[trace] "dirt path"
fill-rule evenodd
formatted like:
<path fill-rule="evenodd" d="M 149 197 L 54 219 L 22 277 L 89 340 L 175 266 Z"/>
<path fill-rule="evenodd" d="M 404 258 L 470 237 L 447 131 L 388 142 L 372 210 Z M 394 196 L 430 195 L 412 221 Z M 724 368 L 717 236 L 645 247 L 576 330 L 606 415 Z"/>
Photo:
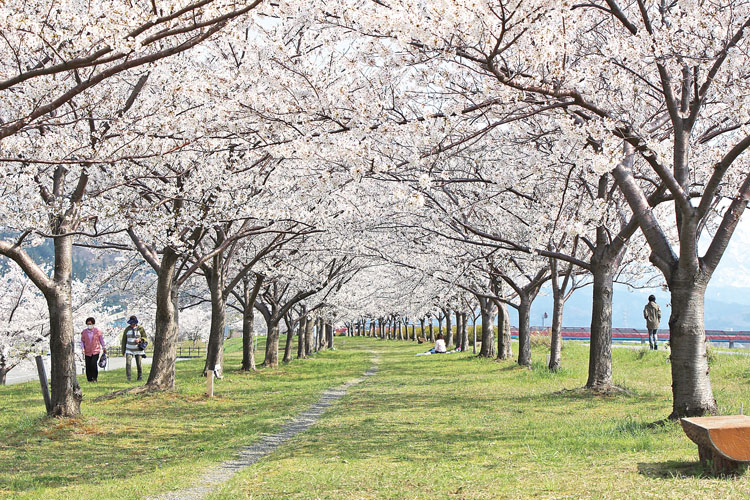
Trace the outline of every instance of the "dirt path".
<path fill-rule="evenodd" d="M 274 452 L 277 448 L 299 433 L 304 432 L 320 418 L 327 408 L 347 393 L 349 388 L 358 384 L 375 375 L 377 371 L 378 358 L 373 358 L 373 365 L 360 377 L 328 390 L 323 393 L 320 399 L 307 410 L 283 426 L 278 433 L 264 437 L 257 443 L 240 449 L 237 459 L 225 462 L 206 471 L 195 486 L 187 489 L 169 492 L 150 498 L 154 500 L 198 500 L 204 498 L 220 485 L 228 480 L 241 470 L 255 463 Z"/>

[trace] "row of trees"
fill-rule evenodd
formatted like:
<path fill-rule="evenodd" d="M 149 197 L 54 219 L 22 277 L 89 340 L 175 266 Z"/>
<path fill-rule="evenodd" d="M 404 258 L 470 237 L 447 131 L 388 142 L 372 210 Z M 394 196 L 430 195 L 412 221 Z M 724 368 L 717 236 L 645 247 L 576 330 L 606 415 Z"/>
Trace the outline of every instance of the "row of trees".
<path fill-rule="evenodd" d="M 51 3 L 39 0 L 7 7 L 0 64 L 3 231 L 0 253 L 14 260 L 44 296 L 48 304 L 54 414 L 75 416 L 80 410 L 80 392 L 73 368 L 72 264 L 74 244 L 140 255 L 155 279 L 155 353 L 147 389 L 173 388 L 179 310 L 190 302 L 188 284 L 202 278 L 208 292 L 195 293 L 212 306 L 206 370 L 221 369 L 227 304 L 242 312 L 246 370 L 253 367 L 251 344 L 255 309 L 269 326 L 265 364 L 278 364 L 279 325 L 306 332 L 311 314 L 356 325 L 363 317 L 417 318 L 460 310 L 459 325 L 478 308 L 483 326 L 480 355 L 510 357 L 510 343 L 503 332 L 496 346 L 491 326 L 499 315 L 502 332 L 508 328 L 507 306 L 519 310 L 519 365 L 530 365 L 529 310 L 544 284 L 551 282 L 554 299 L 552 369 L 559 367 L 559 333 L 565 300 L 580 286 L 593 285 L 589 389 L 611 390 L 612 287 L 615 280 L 644 280 L 656 270 L 671 293 L 673 417 L 716 411 L 705 352 L 703 314 L 704 291 L 750 198 L 750 178 L 745 151 L 750 144 L 746 36 L 750 7 L 741 2 L 679 4 L 605 1 L 582 5 L 542 1 L 315 1 L 299 4 L 202 0 L 127 6 L 114 1 L 106 12 L 64 1 L 53 21 L 47 17 Z M 54 268 L 46 271 L 27 250 L 45 239 L 54 242 Z M 291 358 L 289 335 L 284 358 Z"/>

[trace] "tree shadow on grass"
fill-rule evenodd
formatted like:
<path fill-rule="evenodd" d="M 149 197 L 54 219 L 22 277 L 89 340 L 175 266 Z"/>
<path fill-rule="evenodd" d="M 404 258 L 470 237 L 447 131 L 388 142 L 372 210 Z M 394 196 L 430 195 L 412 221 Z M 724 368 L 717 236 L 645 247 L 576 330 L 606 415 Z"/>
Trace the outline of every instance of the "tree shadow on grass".
<path fill-rule="evenodd" d="M 671 461 L 666 462 L 644 463 L 638 463 L 637 467 L 639 474 L 652 478 L 659 479 L 688 478 L 704 478 L 711 477 L 703 468 L 699 462 Z"/>

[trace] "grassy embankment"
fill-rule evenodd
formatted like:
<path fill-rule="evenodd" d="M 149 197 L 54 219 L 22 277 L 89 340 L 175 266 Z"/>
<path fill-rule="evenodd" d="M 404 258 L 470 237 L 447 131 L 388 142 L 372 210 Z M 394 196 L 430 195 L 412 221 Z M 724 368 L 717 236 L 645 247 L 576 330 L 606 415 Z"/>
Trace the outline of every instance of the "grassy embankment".
<path fill-rule="evenodd" d="M 470 353 L 414 357 L 427 347 L 405 342 L 337 338 L 338 350 L 273 371 L 247 375 L 229 370 L 213 401 L 203 397 L 204 379 L 197 376 L 200 361 L 178 363 L 178 392 L 91 402 L 91 397 L 124 387 L 120 374 L 110 372 L 94 389 L 88 386 L 84 417 L 79 422 L 42 420 L 36 386 L 0 388 L 0 423 L 9 435 L 0 446 L 0 494 L 19 498 L 133 498 L 187 484 L 206 465 L 232 456 L 233 449 L 257 439 L 259 433 L 275 431 L 284 420 L 310 404 L 322 390 L 361 373 L 370 365 L 371 349 L 381 356 L 379 374 L 354 388 L 314 426 L 259 463 L 242 471 L 211 498 L 309 499 L 462 498 L 750 498 L 750 475 L 730 478 L 705 477 L 697 462 L 697 448 L 686 438 L 676 423 L 653 427 L 648 425 L 668 415 L 671 405 L 669 366 L 664 351 L 614 350 L 615 382 L 629 392 L 611 396 L 593 396 L 579 390 L 586 380 L 587 347 L 569 341 L 563 351 L 563 371 L 551 375 L 544 367 L 545 350 L 535 347 L 533 370 L 519 368 L 515 363 L 475 359 Z M 723 414 L 737 413 L 740 403 L 750 401 L 750 360 L 743 356 L 717 355 L 712 367 L 713 388 Z M 231 354 L 229 364 L 237 366 L 238 354 Z M 124 484 L 137 477 L 137 487 Z"/>

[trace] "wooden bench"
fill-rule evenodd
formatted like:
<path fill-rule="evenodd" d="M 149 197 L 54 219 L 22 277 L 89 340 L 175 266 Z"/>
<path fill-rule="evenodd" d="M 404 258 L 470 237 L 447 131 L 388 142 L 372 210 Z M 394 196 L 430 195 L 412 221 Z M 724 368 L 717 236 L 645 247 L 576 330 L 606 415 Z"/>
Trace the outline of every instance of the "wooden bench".
<path fill-rule="evenodd" d="M 705 467 L 710 466 L 714 474 L 728 474 L 736 472 L 740 464 L 750 462 L 750 416 L 738 415 L 726 416 L 681 418 L 681 423 L 684 431 L 690 439 L 698 445 L 700 462 Z"/>

